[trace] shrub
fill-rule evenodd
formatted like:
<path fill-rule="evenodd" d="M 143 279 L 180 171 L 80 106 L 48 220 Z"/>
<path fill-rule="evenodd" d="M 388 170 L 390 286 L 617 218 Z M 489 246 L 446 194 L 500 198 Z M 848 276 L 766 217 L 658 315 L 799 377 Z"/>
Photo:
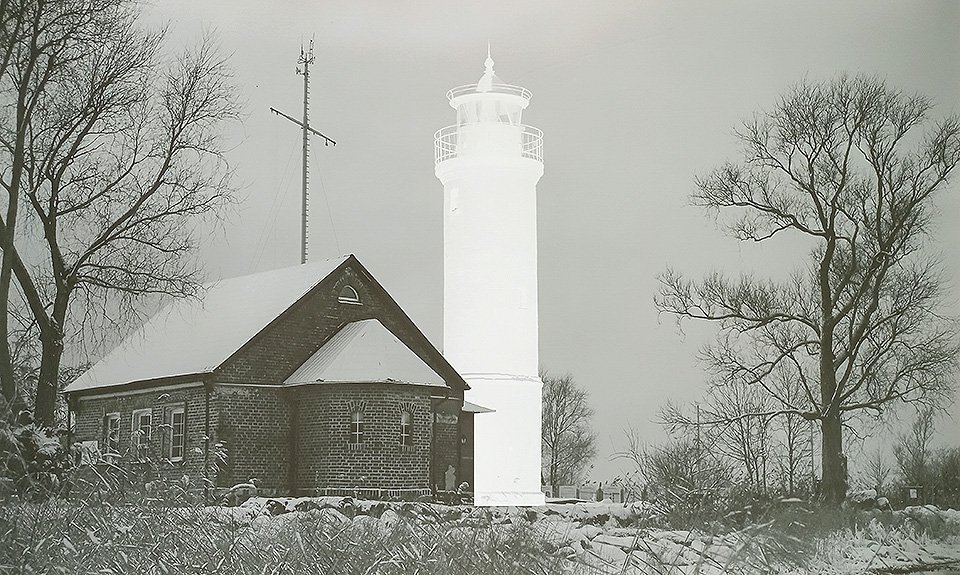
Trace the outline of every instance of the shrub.
<path fill-rule="evenodd" d="M 44 428 L 28 420 L 12 425 L 7 417 L 0 417 L 0 457 L 3 463 L 0 475 L 3 481 L 3 490 L 33 499 L 45 498 L 58 494 L 64 483 L 63 478 L 73 467 L 73 457 L 64 446 L 63 438 L 64 430 Z"/>

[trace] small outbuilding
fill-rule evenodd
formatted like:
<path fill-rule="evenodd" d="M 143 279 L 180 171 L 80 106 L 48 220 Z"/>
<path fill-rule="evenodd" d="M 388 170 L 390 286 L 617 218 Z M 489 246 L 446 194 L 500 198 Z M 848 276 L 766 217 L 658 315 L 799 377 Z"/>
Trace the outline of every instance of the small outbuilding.
<path fill-rule="evenodd" d="M 484 408 L 463 403 L 465 381 L 354 256 L 349 256 L 226 280 L 207 286 L 201 299 L 176 301 L 152 317 L 146 324 L 65 389 L 71 416 L 71 441 L 79 445 L 86 461 L 93 463 L 106 459 L 127 468 L 145 470 L 178 479 L 185 475 L 225 487 L 254 480 L 263 491 L 296 495 L 342 495 L 361 491 L 364 496 L 408 498 L 454 488 L 465 480 L 472 481 L 472 419 Z"/>

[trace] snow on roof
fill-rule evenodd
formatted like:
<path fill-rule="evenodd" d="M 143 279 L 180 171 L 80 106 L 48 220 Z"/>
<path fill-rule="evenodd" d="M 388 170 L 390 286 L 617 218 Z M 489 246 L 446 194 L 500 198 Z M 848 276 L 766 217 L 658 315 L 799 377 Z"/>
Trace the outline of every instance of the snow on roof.
<path fill-rule="evenodd" d="M 332 383 L 336 382 L 365 383 L 397 383 L 446 387 L 442 377 L 421 359 L 376 319 L 368 319 L 347 324 L 331 338 L 290 376 L 284 381 L 284 385 L 311 383 Z"/>
<path fill-rule="evenodd" d="M 481 406 L 477 404 L 468 401 L 464 401 L 462 411 L 469 413 L 488 413 L 495 412 L 495 410 Z"/>
<path fill-rule="evenodd" d="M 207 284 L 202 300 L 184 299 L 175 301 L 161 310 L 139 329 L 124 339 L 121 344 L 68 386 L 64 391 L 72 392 L 159 378 L 209 373 L 221 364 L 271 322 L 325 278 L 350 256 L 258 273 Z"/>

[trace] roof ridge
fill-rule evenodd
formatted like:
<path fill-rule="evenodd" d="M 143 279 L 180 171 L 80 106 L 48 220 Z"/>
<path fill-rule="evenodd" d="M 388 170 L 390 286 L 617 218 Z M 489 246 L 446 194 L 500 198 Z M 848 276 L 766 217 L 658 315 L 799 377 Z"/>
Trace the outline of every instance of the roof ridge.
<path fill-rule="evenodd" d="M 311 261 L 305 263 L 287 266 L 273 268 L 247 273 L 240 275 L 226 277 L 215 280 L 208 281 L 202 284 L 204 288 L 213 287 L 222 283 L 237 280 L 251 278 L 254 276 L 269 274 L 287 270 L 291 270 L 300 269 L 311 266 L 320 266 L 320 264 L 327 264 L 334 261 L 342 263 L 351 257 L 356 257 L 351 252 L 340 256 Z"/>

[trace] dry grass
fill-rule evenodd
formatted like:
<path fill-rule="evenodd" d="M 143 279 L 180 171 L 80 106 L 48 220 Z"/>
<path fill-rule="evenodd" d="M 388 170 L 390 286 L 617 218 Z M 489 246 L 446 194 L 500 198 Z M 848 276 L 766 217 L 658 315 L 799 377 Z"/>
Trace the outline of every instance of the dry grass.
<path fill-rule="evenodd" d="M 218 508 L 128 505 L 51 500 L 34 504 L 8 500 L 0 508 L 0 572 L 9 573 L 275 574 L 406 574 L 461 573 L 554 574 L 571 567 L 525 523 L 478 528 L 401 519 L 387 525 L 372 517 L 361 516 L 343 523 L 318 510 L 277 516 L 254 516 L 238 508 Z"/>

